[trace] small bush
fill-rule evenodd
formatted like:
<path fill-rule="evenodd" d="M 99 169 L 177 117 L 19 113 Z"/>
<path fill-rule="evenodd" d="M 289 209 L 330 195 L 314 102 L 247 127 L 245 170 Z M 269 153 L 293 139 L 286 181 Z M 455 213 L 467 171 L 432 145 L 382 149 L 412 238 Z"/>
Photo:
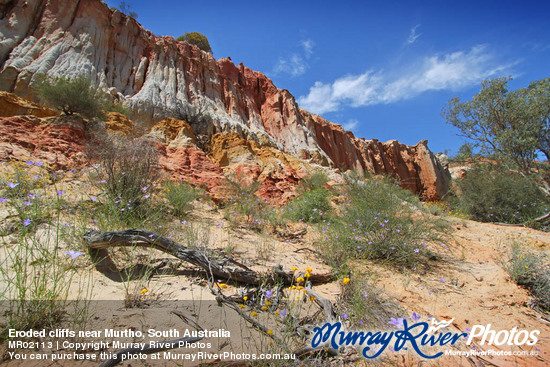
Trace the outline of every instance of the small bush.
<path fill-rule="evenodd" d="M 292 220 L 314 223 L 318 223 L 327 218 L 327 215 L 331 212 L 331 207 L 329 199 L 330 197 L 330 192 L 322 187 L 304 193 L 287 205 L 287 217 Z"/>
<path fill-rule="evenodd" d="M 508 262 L 505 266 L 513 281 L 531 291 L 532 294 L 535 299 L 535 304 L 547 311 L 550 311 L 550 263 L 544 263 L 543 258 L 539 255 L 524 250 L 521 245 L 514 243 L 511 247 Z"/>
<path fill-rule="evenodd" d="M 314 172 L 311 176 L 303 178 L 297 188 L 297 192 L 301 194 L 310 191 L 323 188 L 324 186 L 329 180 L 328 176 L 323 172 Z"/>
<path fill-rule="evenodd" d="M 149 142 L 141 140 L 125 141 L 114 140 L 105 144 L 105 148 L 100 152 L 101 160 L 100 164 L 96 166 L 96 175 L 94 184 L 103 191 L 107 201 L 105 206 L 110 213 L 118 213 L 118 218 L 146 218 L 149 213 L 155 184 L 159 177 L 158 158 L 156 150 Z"/>
<path fill-rule="evenodd" d="M 10 164 L 11 172 L 8 176 L 0 179 L 0 196 L 6 198 L 25 198 L 37 188 L 42 187 L 49 181 L 49 175 L 47 169 L 40 169 L 38 173 L 31 173 L 29 168 L 35 164 L 40 167 L 44 166 L 42 162 L 35 162 L 29 161 L 26 163 L 22 163 L 15 161 Z"/>
<path fill-rule="evenodd" d="M 173 214 L 180 217 L 185 217 L 192 208 L 194 201 L 203 195 L 203 191 L 187 183 L 179 182 L 175 182 L 170 180 L 164 183 L 164 193 L 173 210 Z"/>
<path fill-rule="evenodd" d="M 251 182 L 241 177 L 235 177 L 233 178 L 226 178 L 226 188 L 231 198 L 227 201 L 229 211 L 225 216 L 234 224 L 244 224 L 248 227 L 255 230 L 261 231 L 270 212 L 266 210 L 269 205 L 254 194 L 260 188 L 260 183 L 256 181 Z"/>
<path fill-rule="evenodd" d="M 184 41 L 189 43 L 190 44 L 198 46 L 200 49 L 206 52 L 212 53 L 212 50 L 207 37 L 204 35 L 198 32 L 189 32 L 179 37 L 175 40 L 180 41 Z"/>
<path fill-rule="evenodd" d="M 360 258 L 374 260 L 380 260 L 391 265 L 399 267 L 414 268 L 427 265 L 427 259 L 433 259 L 435 255 L 428 249 L 428 241 L 433 240 L 442 240 L 445 229 L 443 222 L 430 215 L 424 214 L 414 206 L 415 201 L 407 191 L 402 189 L 392 180 L 388 178 L 371 180 L 366 182 L 348 175 L 345 192 L 344 202 L 340 209 L 340 216 L 335 218 L 324 226 L 321 238 L 320 245 L 327 261 L 338 270 L 345 266 L 346 261 L 351 258 Z M 412 203 L 402 199 L 408 197 Z"/>
<path fill-rule="evenodd" d="M 549 203 L 533 179 L 514 173 L 509 172 L 498 165 L 486 164 L 481 164 L 473 167 L 462 180 L 457 180 L 459 202 L 464 209 L 468 211 L 471 219 L 484 222 L 501 222 L 515 224 L 524 223 L 543 214 Z"/>
<path fill-rule="evenodd" d="M 99 88 L 93 85 L 89 79 L 84 77 L 78 77 L 73 79 L 61 77 L 62 78 L 49 78 L 43 75 L 35 85 L 35 88 L 41 100 L 48 106 L 61 110 L 67 115 L 78 113 L 87 118 L 104 117 L 104 112 L 116 110 L 121 110 L 120 106 L 116 106 L 108 94 Z"/>
<path fill-rule="evenodd" d="M 369 328 L 386 327 L 388 321 L 392 316 L 403 313 L 398 303 L 385 296 L 382 289 L 375 286 L 375 281 L 367 275 L 358 274 L 355 278 L 348 283 L 342 285 L 342 291 L 339 304 L 342 314 L 346 315 L 345 320 L 355 327 L 365 327 Z"/>

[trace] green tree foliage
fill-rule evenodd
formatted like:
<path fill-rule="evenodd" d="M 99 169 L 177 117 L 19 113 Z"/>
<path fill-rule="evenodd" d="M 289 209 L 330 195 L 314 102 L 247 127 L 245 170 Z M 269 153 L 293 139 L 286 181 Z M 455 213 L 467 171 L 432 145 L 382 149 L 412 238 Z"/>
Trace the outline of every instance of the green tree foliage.
<path fill-rule="evenodd" d="M 482 81 L 482 90 L 474 96 L 471 101 L 461 102 L 458 97 L 451 99 L 442 113 L 447 122 L 460 129 L 462 135 L 474 141 L 481 149 L 482 153 L 496 156 L 505 163 L 510 164 L 524 174 L 533 174 L 533 166 L 538 153 L 543 153 L 550 161 L 550 78 L 532 82 L 528 87 L 512 91 L 508 90 L 508 82 L 512 78 L 499 78 Z"/>
<path fill-rule="evenodd" d="M 87 118 L 103 117 L 105 111 L 111 111 L 120 110 L 119 106 L 115 106 L 109 95 L 98 87 L 93 86 L 90 80 L 84 77 L 78 77 L 73 79 L 67 78 L 49 78 L 45 76 L 41 76 L 35 85 L 35 89 L 43 103 L 53 108 L 59 109 L 67 115 L 78 113 Z"/>
<path fill-rule="evenodd" d="M 119 4 L 118 8 L 121 12 L 135 19 L 139 18 L 138 17 L 138 14 L 134 11 L 131 10 L 132 6 L 124 1 L 123 1 Z"/>
<path fill-rule="evenodd" d="M 207 52 L 212 53 L 212 50 L 207 37 L 204 35 L 200 33 L 196 32 L 188 32 L 181 36 L 176 39 L 178 41 L 184 41 L 197 46 L 202 50 Z"/>
<path fill-rule="evenodd" d="M 470 143 L 464 143 L 459 149 L 456 155 L 453 159 L 457 161 L 464 161 L 470 159 L 474 156 L 473 147 L 474 146 Z"/>
<path fill-rule="evenodd" d="M 532 176 L 524 176 L 518 173 L 513 173 L 498 164 L 490 164 L 477 164 L 468 171 L 463 179 L 457 181 L 459 197 L 458 205 L 469 213 L 471 219 L 484 222 L 499 222 L 515 224 L 526 223 L 548 212 L 549 201 L 539 189 Z"/>

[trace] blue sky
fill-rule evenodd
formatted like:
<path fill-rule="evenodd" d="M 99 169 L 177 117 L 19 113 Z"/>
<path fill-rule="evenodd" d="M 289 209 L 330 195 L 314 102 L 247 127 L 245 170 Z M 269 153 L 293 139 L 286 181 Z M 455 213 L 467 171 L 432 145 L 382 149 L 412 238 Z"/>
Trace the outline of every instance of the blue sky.
<path fill-rule="evenodd" d="M 512 75 L 511 89 L 526 87 L 531 81 L 550 77 L 550 6 L 544 1 L 372 1 L 274 1 L 270 2 L 236 1 L 170 1 L 128 0 L 132 10 L 138 13 L 138 21 L 157 35 L 171 35 L 176 37 L 186 32 L 195 31 L 205 34 L 209 40 L 216 58 L 231 57 L 236 64 L 240 63 L 269 76 L 279 88 L 289 90 L 296 98 L 300 106 L 352 130 L 356 136 L 384 141 L 394 138 L 409 145 L 428 138 L 431 151 L 438 152 L 448 149 L 454 154 L 465 140 L 441 116 L 441 110 L 452 97 L 458 96 L 467 101 L 479 90 L 482 79 Z M 109 5 L 116 6 L 121 2 L 108 0 Z"/>

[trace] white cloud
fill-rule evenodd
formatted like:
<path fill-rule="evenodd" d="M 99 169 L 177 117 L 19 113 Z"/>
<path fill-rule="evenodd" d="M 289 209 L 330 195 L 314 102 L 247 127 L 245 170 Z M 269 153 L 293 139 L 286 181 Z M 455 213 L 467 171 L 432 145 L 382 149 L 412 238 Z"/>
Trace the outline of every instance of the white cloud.
<path fill-rule="evenodd" d="M 435 55 L 427 57 L 421 60 L 420 66 L 411 72 L 392 77 L 389 75 L 395 75 L 394 71 L 387 72 L 381 71 L 375 72 L 371 70 L 359 75 L 348 75 L 340 78 L 331 83 L 316 82 L 310 89 L 309 94 L 298 99 L 299 105 L 313 113 L 320 114 L 337 110 L 344 104 L 355 107 L 379 104 L 385 104 L 412 98 L 426 91 L 447 90 L 457 90 L 477 84 L 485 78 L 499 76 L 509 71 L 512 64 L 496 64 L 493 57 L 483 45 L 474 46 L 470 51 L 460 51 L 444 55 Z"/>
<path fill-rule="evenodd" d="M 287 57 L 283 58 L 284 57 L 279 58 L 275 65 L 273 70 L 275 74 L 279 74 L 283 73 L 288 74 L 294 77 L 301 75 L 305 73 L 309 67 L 307 60 L 313 55 L 313 50 L 315 43 L 311 39 L 307 39 L 300 42 L 301 47 L 303 52 L 294 53 Z"/>
<path fill-rule="evenodd" d="M 306 39 L 308 40 L 304 40 L 300 43 L 303 48 L 306 59 L 307 58 L 311 57 L 313 53 L 313 48 L 315 45 L 315 43 L 310 39 Z"/>
<path fill-rule="evenodd" d="M 359 122 L 358 120 L 354 119 L 349 119 L 347 122 L 342 125 L 345 130 L 353 130 L 358 126 Z"/>
<path fill-rule="evenodd" d="M 305 108 L 311 112 L 318 114 L 322 114 L 328 112 L 337 110 L 339 106 L 339 102 L 332 96 L 332 89 L 330 85 L 327 85 L 320 82 L 316 82 L 313 87 L 310 88 L 310 92 L 307 96 L 303 96 L 299 98 L 298 102 L 301 107 Z"/>
<path fill-rule="evenodd" d="M 416 33 L 417 28 L 420 27 L 420 24 L 418 24 L 411 29 L 409 36 L 405 43 L 407 45 L 412 44 L 422 35 Z"/>
<path fill-rule="evenodd" d="M 283 59 L 285 58 L 280 58 L 274 68 L 275 73 L 285 73 L 289 74 L 294 77 L 304 74 L 308 67 L 308 66 L 304 59 L 300 56 L 296 54 L 292 54 L 289 58 Z"/>

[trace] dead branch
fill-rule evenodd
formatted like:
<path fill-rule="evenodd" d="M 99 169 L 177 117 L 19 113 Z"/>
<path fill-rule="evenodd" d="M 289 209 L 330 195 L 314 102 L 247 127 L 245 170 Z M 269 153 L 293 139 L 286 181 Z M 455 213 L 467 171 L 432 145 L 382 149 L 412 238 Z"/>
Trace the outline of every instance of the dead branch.
<path fill-rule="evenodd" d="M 264 283 L 273 284 L 279 281 L 289 286 L 294 280 L 292 272 L 286 272 L 279 266 L 273 269 L 272 273 L 261 274 L 231 259 L 225 258 L 218 260 L 211 259 L 198 250 L 190 249 L 170 239 L 148 231 L 135 229 L 117 231 L 101 232 L 92 229 L 84 235 L 84 239 L 93 258 L 100 260 L 99 264 L 112 264 L 106 249 L 110 247 L 123 246 L 140 246 L 154 248 L 169 254 L 181 260 L 185 261 L 201 268 L 208 273 L 218 278 L 253 285 L 258 285 Z M 332 273 L 314 274 L 308 279 L 314 284 L 325 283 L 332 280 Z M 228 265 L 229 263 L 235 266 Z"/>
<path fill-rule="evenodd" d="M 533 220 L 536 222 L 542 222 L 548 219 L 550 219 L 550 213 L 547 213 Z"/>
<path fill-rule="evenodd" d="M 328 322 L 332 322 L 330 323 L 336 322 L 336 315 L 334 311 L 332 303 L 328 300 L 323 297 L 318 293 L 312 289 L 309 289 L 308 292 L 309 295 L 315 297 L 314 301 L 322 308 L 324 312 Z"/>
<path fill-rule="evenodd" d="M 145 230 L 130 229 L 121 231 L 103 232 L 92 230 L 84 234 L 84 239 L 92 256 L 102 260 L 97 263 L 105 267 L 113 268 L 114 264 L 111 260 L 107 251 L 108 247 L 123 246 L 140 246 L 154 248 L 199 267 L 204 270 L 208 279 L 208 286 L 219 304 L 225 304 L 236 312 L 254 328 L 270 338 L 282 348 L 287 349 L 285 343 L 265 326 L 241 310 L 238 304 L 231 298 L 224 295 L 219 286 L 215 288 L 215 277 L 253 285 L 266 284 L 277 282 L 289 285 L 295 281 L 295 274 L 291 272 L 285 272 L 280 265 L 273 268 L 272 273 L 261 274 L 232 259 L 226 259 L 216 260 L 197 250 L 190 249 L 169 239 Z M 107 367 L 114 366 L 122 361 L 123 357 L 140 353 L 149 354 L 178 347 L 180 342 L 193 343 L 203 338 L 191 338 L 187 337 L 163 342 L 155 348 L 130 348 L 116 352 L 113 358 L 103 363 L 100 367 Z M 310 288 L 308 293 L 322 310 L 329 322 L 335 322 L 336 318 L 332 303 Z M 315 348 L 305 347 L 294 352 L 303 358 L 313 354 L 320 356 L 334 356 L 338 352 L 330 348 Z M 332 281 L 332 274 L 326 274 L 312 274 L 309 279 L 310 284 Z M 185 321 L 190 321 L 185 316 L 178 312 L 172 312 Z M 193 324 L 195 328 L 202 329 L 199 325 Z M 227 266 L 228 262 L 238 267 Z"/>

